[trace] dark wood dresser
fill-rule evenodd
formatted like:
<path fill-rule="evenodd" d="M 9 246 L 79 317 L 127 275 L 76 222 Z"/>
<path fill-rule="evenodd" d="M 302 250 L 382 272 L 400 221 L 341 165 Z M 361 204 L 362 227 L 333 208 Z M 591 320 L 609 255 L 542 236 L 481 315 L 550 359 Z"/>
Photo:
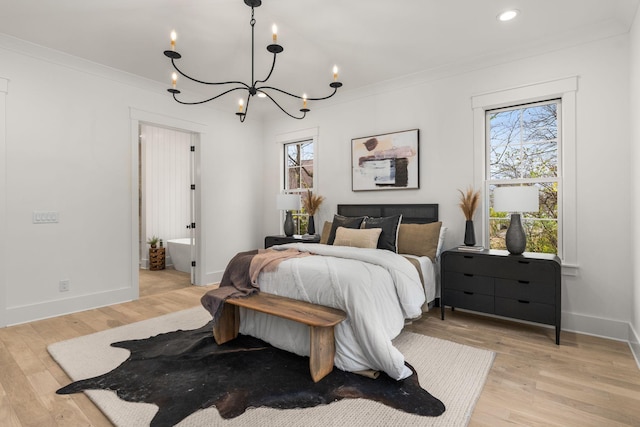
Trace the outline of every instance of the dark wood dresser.
<path fill-rule="evenodd" d="M 454 249 L 443 252 L 441 256 L 441 319 L 445 318 L 445 306 L 454 307 L 555 326 L 556 344 L 560 343 L 561 309 L 561 265 L 559 257 L 552 254 L 526 253 L 519 255 L 510 255 L 507 251 L 495 250 L 487 250 L 476 252 Z"/>

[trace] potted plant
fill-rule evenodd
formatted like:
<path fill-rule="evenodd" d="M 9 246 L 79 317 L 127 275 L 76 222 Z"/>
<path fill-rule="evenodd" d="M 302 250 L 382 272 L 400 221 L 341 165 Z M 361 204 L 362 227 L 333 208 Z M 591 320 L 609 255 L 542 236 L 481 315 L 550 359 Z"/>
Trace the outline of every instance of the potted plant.
<path fill-rule="evenodd" d="M 149 244 L 151 248 L 156 248 L 158 243 L 159 239 L 156 235 L 153 236 L 147 240 L 147 244 Z"/>
<path fill-rule="evenodd" d="M 323 196 L 315 195 L 307 188 L 307 192 L 302 198 L 302 204 L 309 217 L 308 223 L 307 234 L 315 234 L 315 227 L 314 216 L 317 211 L 325 198 Z"/>
<path fill-rule="evenodd" d="M 476 242 L 475 239 L 475 234 L 473 222 L 473 216 L 478 206 L 480 198 L 480 191 L 476 191 L 470 185 L 466 191 L 466 193 L 458 189 L 460 196 L 460 203 L 459 205 L 466 219 L 465 226 L 464 244 L 468 246 L 474 246 Z"/>

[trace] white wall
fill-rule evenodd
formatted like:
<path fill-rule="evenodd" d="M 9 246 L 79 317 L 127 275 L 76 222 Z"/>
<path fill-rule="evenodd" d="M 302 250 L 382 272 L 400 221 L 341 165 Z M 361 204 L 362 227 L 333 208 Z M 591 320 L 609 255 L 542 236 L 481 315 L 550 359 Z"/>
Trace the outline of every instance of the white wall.
<path fill-rule="evenodd" d="M 630 36 L 630 99 L 631 105 L 629 119 L 631 131 L 631 138 L 630 143 L 632 155 L 630 157 L 633 166 L 632 170 L 632 190 L 630 198 L 633 202 L 632 217 L 632 242 L 640 242 L 640 222 L 636 219 L 640 218 L 640 168 L 636 165 L 640 165 L 640 120 L 637 119 L 640 115 L 640 12 L 636 12 L 636 15 Z M 640 366 L 640 251 L 633 244 L 629 250 L 632 256 L 633 274 L 631 327 L 629 340 L 639 366 Z"/>
<path fill-rule="evenodd" d="M 578 233 L 578 276 L 564 276 L 562 294 L 563 328 L 627 340 L 631 314 L 632 271 L 631 266 L 631 237 L 627 231 L 631 222 L 630 183 L 618 178 L 630 175 L 629 146 L 629 88 L 628 37 L 617 37 L 550 53 L 444 77 L 405 82 L 399 81 L 395 89 L 385 85 L 357 93 L 345 91 L 329 106 L 311 105 L 304 127 L 319 126 L 319 193 L 327 198 L 319 214 L 319 226 L 332 216 L 338 203 L 398 202 L 403 203 L 440 203 L 440 218 L 450 230 L 446 242 L 448 248 L 462 243 L 464 218 L 458 206 L 458 190 L 473 183 L 474 173 L 472 96 L 493 91 L 572 76 L 579 76 L 577 97 Z M 420 189 L 403 191 L 351 192 L 350 140 L 357 137 L 412 128 L 420 128 Z M 265 169 L 264 194 L 276 194 L 278 187 L 278 146 L 274 142 L 278 134 L 296 130 L 301 124 L 273 115 L 265 124 L 265 158 L 270 164 Z M 276 233 L 278 229 L 278 215 L 268 199 L 265 204 L 264 234 Z"/>
<path fill-rule="evenodd" d="M 6 299 L 2 307 L 4 324 L 12 324 L 137 298 L 137 207 L 133 206 L 137 195 L 137 154 L 136 129 L 132 130 L 131 109 L 151 112 L 159 117 L 196 123 L 202 131 L 198 180 L 202 197 L 200 233 L 204 236 L 200 282 L 213 281 L 220 276 L 229 258 L 240 248 L 255 247 L 261 240 L 256 214 L 262 205 L 260 190 L 255 185 L 262 171 L 260 125 L 248 120 L 241 126 L 232 112 L 221 112 L 208 108 L 189 108 L 175 103 L 161 85 L 6 37 L 0 37 L 0 78 L 9 79 L 6 101 L 6 143 L 0 146 L 6 159 L 6 185 L 0 186 L 0 200 L 6 200 L 6 216 L 2 216 L 0 241 L 6 254 L 0 279 L 0 291 Z M 32 224 L 32 212 L 37 210 L 58 211 L 60 220 L 57 224 Z M 70 292 L 59 292 L 58 284 L 62 279 L 70 281 Z"/>

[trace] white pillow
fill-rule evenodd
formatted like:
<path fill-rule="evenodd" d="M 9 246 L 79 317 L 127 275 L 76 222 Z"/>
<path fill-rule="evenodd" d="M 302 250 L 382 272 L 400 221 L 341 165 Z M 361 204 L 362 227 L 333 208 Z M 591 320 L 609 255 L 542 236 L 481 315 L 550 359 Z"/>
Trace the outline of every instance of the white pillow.
<path fill-rule="evenodd" d="M 445 233 L 446 235 L 447 228 L 443 226 L 442 225 L 440 230 L 439 237 L 439 238 L 436 250 L 436 259 L 438 259 L 439 258 L 443 248 L 445 237 Z"/>
<path fill-rule="evenodd" d="M 335 239 L 333 243 L 334 246 L 345 246 L 363 248 L 377 248 L 379 237 L 382 231 L 382 228 L 360 229 L 353 229 L 342 227 L 337 227 L 336 232 Z"/>

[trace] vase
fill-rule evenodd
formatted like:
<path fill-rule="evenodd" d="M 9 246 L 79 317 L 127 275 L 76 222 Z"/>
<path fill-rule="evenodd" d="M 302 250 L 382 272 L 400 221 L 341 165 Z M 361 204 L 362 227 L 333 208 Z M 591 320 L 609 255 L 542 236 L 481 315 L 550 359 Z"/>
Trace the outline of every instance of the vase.
<path fill-rule="evenodd" d="M 512 213 L 511 215 L 510 224 L 506 234 L 505 241 L 507 249 L 512 255 L 519 255 L 523 253 L 526 247 L 526 236 L 521 221 L 521 215 L 518 213 Z"/>
<path fill-rule="evenodd" d="M 291 211 L 287 210 L 284 225 L 284 231 L 285 235 L 289 237 L 293 235 L 294 233 L 294 225 Z"/>
<path fill-rule="evenodd" d="M 314 218 L 311 214 L 308 218 L 308 223 L 307 234 L 311 235 L 315 235 L 315 225 Z"/>
<path fill-rule="evenodd" d="M 466 220 L 465 224 L 465 228 L 464 243 L 467 246 L 474 246 L 476 243 L 475 236 L 474 225 L 472 220 Z"/>

